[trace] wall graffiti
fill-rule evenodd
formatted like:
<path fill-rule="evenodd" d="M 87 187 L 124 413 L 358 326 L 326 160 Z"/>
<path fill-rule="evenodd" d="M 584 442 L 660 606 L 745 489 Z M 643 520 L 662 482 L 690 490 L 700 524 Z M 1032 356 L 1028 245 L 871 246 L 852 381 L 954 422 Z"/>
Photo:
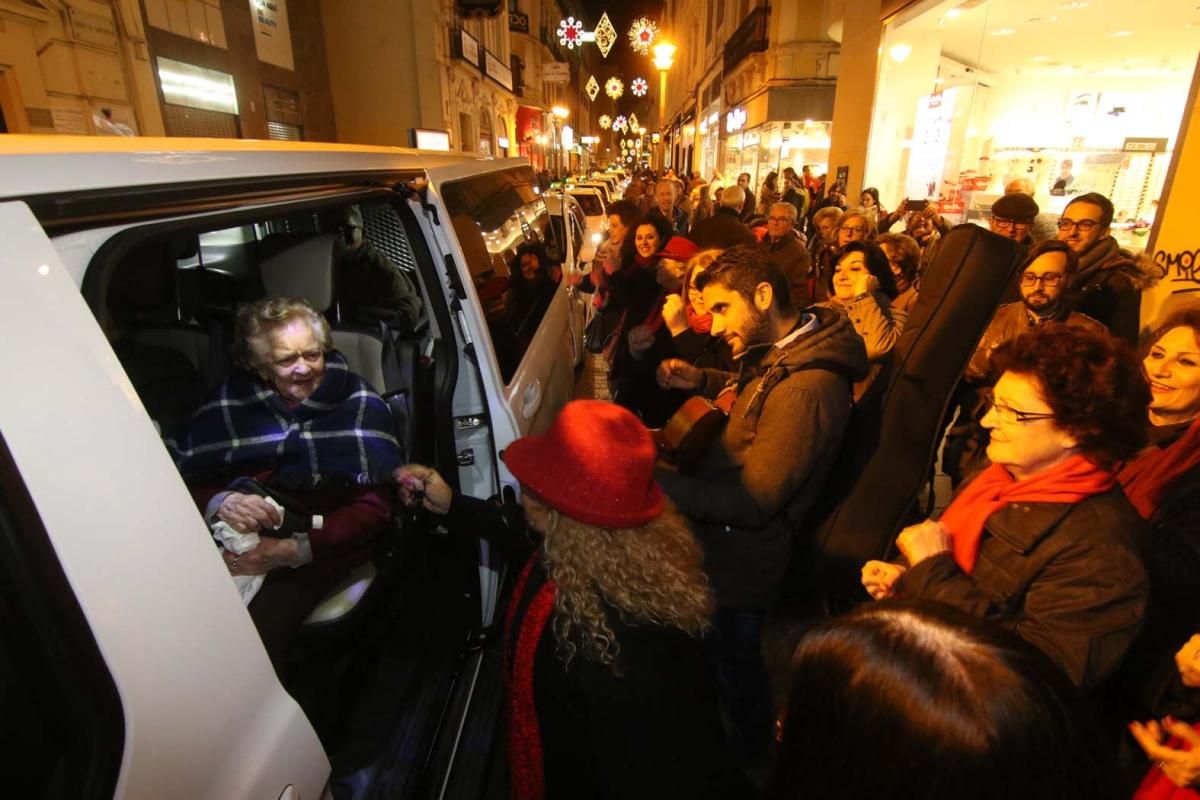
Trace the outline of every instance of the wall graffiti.
<path fill-rule="evenodd" d="M 1188 292 L 1200 292 L 1200 248 L 1189 250 L 1182 250 L 1171 252 L 1159 250 L 1154 253 L 1154 261 L 1164 272 L 1165 276 L 1170 283 L 1172 294 Z"/>

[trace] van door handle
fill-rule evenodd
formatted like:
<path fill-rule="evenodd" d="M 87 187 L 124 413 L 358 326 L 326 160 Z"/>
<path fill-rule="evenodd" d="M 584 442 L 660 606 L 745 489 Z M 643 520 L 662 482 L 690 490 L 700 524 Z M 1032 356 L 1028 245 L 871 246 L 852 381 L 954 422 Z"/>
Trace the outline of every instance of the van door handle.
<path fill-rule="evenodd" d="M 542 398 L 541 381 L 537 379 L 527 387 L 523 395 L 522 412 L 524 419 L 529 420 L 535 415 L 540 406 Z"/>

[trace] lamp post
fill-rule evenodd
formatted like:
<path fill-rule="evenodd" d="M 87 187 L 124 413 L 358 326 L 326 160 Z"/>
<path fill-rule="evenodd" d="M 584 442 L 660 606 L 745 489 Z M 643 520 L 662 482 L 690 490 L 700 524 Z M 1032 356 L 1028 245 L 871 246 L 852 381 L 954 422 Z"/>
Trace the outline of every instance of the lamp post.
<path fill-rule="evenodd" d="M 666 131 L 666 107 L 667 73 L 673 64 L 673 60 L 676 49 L 676 45 L 664 40 L 653 47 L 654 56 L 653 63 L 659 71 L 660 78 L 659 91 L 659 129 Z M 658 149 L 658 169 L 663 170 L 665 162 L 665 135 L 664 138 L 664 146 Z"/>
<path fill-rule="evenodd" d="M 563 176 L 563 142 L 561 136 L 563 122 L 569 117 L 569 111 L 565 106 L 559 105 L 552 106 L 551 112 L 555 118 L 554 145 L 558 153 L 556 168 L 556 177 L 561 179 Z"/>

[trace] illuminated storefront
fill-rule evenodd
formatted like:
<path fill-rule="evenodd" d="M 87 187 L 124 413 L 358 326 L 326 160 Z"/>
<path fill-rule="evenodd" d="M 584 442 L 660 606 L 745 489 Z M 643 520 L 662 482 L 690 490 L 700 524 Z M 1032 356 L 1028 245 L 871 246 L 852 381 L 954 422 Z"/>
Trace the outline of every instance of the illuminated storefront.
<path fill-rule="evenodd" d="M 1141 249 L 1167 176 L 1200 44 L 1197 15 L 1168 0 L 1145 0 L 1133 15 L 1114 16 L 1106 5 L 1082 0 L 992 0 L 986 3 L 931 0 L 911 5 L 890 19 L 884 29 L 864 185 L 877 187 L 885 206 L 894 207 L 904 199 L 935 199 L 950 221 L 983 221 L 988 208 L 1012 179 L 1029 178 L 1042 211 L 1057 215 L 1073 195 L 1095 191 L 1112 198 L 1116 209 L 1115 235 L 1124 246 Z"/>

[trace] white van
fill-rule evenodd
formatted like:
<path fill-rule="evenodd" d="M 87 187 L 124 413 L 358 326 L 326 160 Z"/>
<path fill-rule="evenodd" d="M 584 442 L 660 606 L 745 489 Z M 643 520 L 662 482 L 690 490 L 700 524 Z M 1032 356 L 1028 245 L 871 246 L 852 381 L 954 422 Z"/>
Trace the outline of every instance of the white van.
<path fill-rule="evenodd" d="M 559 243 L 528 163 L 395 149 L 225 140 L 14 136 L 0 136 L 0 355 L 8 371 L 0 401 L 0 716 L 8 796 L 232 799 L 392 796 L 480 797 L 493 775 L 500 692 L 500 653 L 494 640 L 502 567 L 487 547 L 441 531 L 426 515 L 400 518 L 376 561 L 357 571 L 308 618 L 286 691 L 278 680 L 203 520 L 160 439 L 147 381 L 164 376 L 127 373 L 114 345 L 128 340 L 184 355 L 208 388 L 221 381 L 233 307 L 266 293 L 261 265 L 273 258 L 272 284 L 310 299 L 333 320 L 336 344 L 355 369 L 409 408 L 407 455 L 436 467 L 463 492 L 482 497 L 516 490 L 497 453 L 516 437 L 543 429 L 571 396 L 581 347 L 583 304 L 562 279 L 542 317 L 519 331 L 506 311 L 510 267 L 519 246 L 539 247 L 564 279 L 576 269 L 570 242 Z M 337 297 L 312 289 L 312 276 L 325 277 L 339 219 L 351 203 L 361 208 L 366 237 L 419 287 L 426 313 L 418 325 L 400 334 L 340 324 Z M 387 368 L 389 335 L 402 369 Z"/>

